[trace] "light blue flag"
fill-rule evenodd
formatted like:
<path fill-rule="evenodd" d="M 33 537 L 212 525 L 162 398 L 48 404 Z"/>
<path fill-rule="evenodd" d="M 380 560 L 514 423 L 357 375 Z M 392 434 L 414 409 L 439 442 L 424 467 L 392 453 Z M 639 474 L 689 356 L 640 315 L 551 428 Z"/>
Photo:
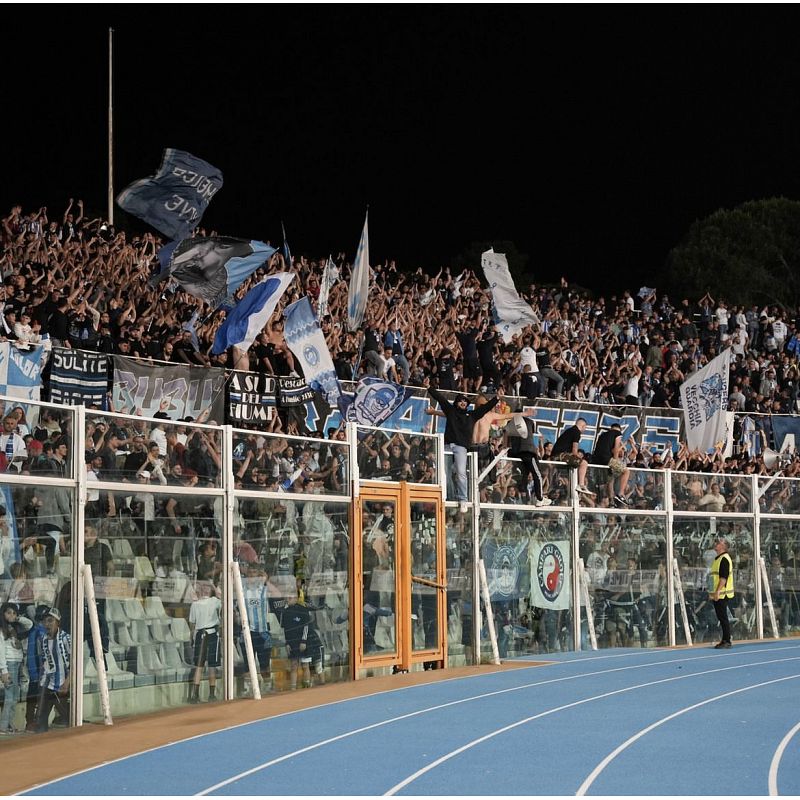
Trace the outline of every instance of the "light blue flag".
<path fill-rule="evenodd" d="M 171 239 L 179 241 L 189 235 L 199 223 L 210 201 L 223 184 L 223 177 L 221 171 L 207 162 L 185 151 L 168 148 L 163 153 L 162 162 L 156 175 L 136 181 L 124 189 L 117 197 L 117 203 L 121 208 L 143 220 Z"/>
<path fill-rule="evenodd" d="M 304 297 L 287 307 L 284 312 L 285 323 L 284 328 L 284 337 L 287 344 L 297 359 L 307 382 L 312 388 L 317 389 L 323 393 L 329 405 L 336 407 L 341 390 L 325 338 L 320 328 L 308 297 Z"/>
<path fill-rule="evenodd" d="M 294 273 L 277 273 L 269 276 L 254 286 L 228 314 L 224 322 L 215 335 L 212 353 L 218 354 L 233 346 L 244 351 L 248 350 L 256 337 L 263 329 L 274 312 L 277 305 L 284 293 L 295 277 Z"/>
<path fill-rule="evenodd" d="M 356 331 L 362 324 L 368 298 L 370 273 L 369 260 L 368 213 L 367 212 L 361 237 L 351 274 L 348 296 L 348 331 Z"/>
<path fill-rule="evenodd" d="M 178 283 L 181 289 L 205 301 L 214 309 L 220 306 L 234 307 L 233 294 L 243 282 L 275 253 L 276 249 L 260 241 L 239 239 L 228 237 L 197 237 L 184 240 L 174 248 L 167 266 L 157 275 L 150 278 L 150 285 L 155 286 L 161 281 L 171 277 Z"/>

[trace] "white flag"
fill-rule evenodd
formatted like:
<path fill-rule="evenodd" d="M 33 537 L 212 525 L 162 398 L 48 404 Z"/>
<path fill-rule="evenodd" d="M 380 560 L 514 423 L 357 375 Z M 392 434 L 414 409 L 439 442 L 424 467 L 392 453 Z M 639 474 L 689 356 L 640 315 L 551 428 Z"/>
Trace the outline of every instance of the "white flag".
<path fill-rule="evenodd" d="M 725 443 L 727 436 L 727 425 L 726 414 L 729 392 L 729 375 L 731 352 L 728 348 L 697 372 L 689 377 L 680 387 L 681 403 L 684 413 L 687 443 L 690 450 L 699 450 L 707 452 Z"/>
<path fill-rule="evenodd" d="M 318 318 L 322 319 L 328 314 L 328 301 L 330 290 L 339 278 L 339 271 L 329 255 L 323 275 L 318 302 Z"/>
<path fill-rule="evenodd" d="M 348 331 L 356 331 L 361 326 L 366 308 L 368 296 L 370 271 L 369 262 L 368 213 L 367 212 L 361 237 L 351 274 L 348 297 Z"/>
<path fill-rule="evenodd" d="M 531 605 L 537 608 L 565 610 L 570 608 L 571 589 L 570 568 L 570 542 L 565 540 L 531 545 L 530 555 L 531 569 Z"/>
<path fill-rule="evenodd" d="M 505 254 L 496 253 L 491 249 L 482 254 L 482 263 L 483 271 L 492 293 L 495 327 L 502 336 L 505 343 L 509 343 L 514 335 L 529 325 L 541 322 L 530 306 L 518 294 L 508 268 L 508 264 Z"/>

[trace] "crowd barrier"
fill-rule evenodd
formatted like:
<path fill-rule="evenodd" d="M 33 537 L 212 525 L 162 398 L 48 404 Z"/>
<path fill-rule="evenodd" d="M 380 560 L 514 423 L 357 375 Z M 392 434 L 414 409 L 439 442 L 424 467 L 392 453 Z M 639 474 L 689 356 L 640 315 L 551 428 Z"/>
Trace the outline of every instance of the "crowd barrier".
<path fill-rule="evenodd" d="M 615 508 L 609 472 L 600 466 L 588 468 L 588 494 L 578 493 L 575 472 L 557 463 L 542 463 L 547 508 L 527 503 L 525 493 L 499 489 L 520 483 L 518 461 L 503 456 L 490 466 L 469 456 L 469 510 L 464 514 L 453 499 L 451 467 L 441 436 L 350 426 L 342 439 L 326 440 L 148 418 L 38 403 L 25 403 L 44 420 L 56 419 L 71 448 L 62 475 L 7 472 L 0 474 L 0 553 L 3 559 L 2 601 L 16 601 L 33 620 L 41 610 L 56 607 L 73 643 L 73 684 L 70 724 L 104 719 L 103 684 L 113 718 L 213 699 L 233 699 L 352 678 L 350 593 L 352 564 L 353 499 L 361 482 L 405 480 L 442 488 L 446 501 L 448 665 L 476 663 L 489 652 L 487 617 L 479 599 L 478 559 L 484 560 L 500 657 L 631 644 L 644 647 L 710 641 L 717 636 L 705 589 L 713 538 L 723 533 L 731 542 L 736 598 L 732 605 L 735 640 L 792 634 L 800 627 L 797 558 L 800 554 L 800 479 L 631 469 L 623 508 Z M 293 669 L 289 655 L 293 634 L 283 612 L 301 605 L 317 635 L 308 676 Z M 36 689 L 23 673 L 13 720 L 18 729 L 30 724 Z M 261 613 L 258 635 L 243 636 L 241 602 Z M 87 613 L 83 566 L 91 566 L 97 615 Z M 115 443 L 111 458 L 92 458 L 93 445 Z M 104 656 L 100 663 L 90 624 L 95 615 Z"/>

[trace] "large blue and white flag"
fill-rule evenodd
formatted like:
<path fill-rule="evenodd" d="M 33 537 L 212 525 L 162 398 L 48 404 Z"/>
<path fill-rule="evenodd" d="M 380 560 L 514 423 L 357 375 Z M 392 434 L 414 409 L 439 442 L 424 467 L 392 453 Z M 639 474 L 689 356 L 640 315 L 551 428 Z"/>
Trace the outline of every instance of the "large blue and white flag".
<path fill-rule="evenodd" d="M 339 270 L 329 255 L 324 272 L 323 273 L 318 301 L 318 318 L 323 319 L 328 313 L 328 303 L 330 291 L 333 286 L 339 278 Z"/>
<path fill-rule="evenodd" d="M 247 351 L 268 322 L 285 291 L 295 277 L 295 273 L 277 273 L 268 276 L 252 288 L 227 315 L 225 320 L 215 335 L 212 353 L 217 354 L 225 352 L 229 347 L 234 346 L 243 351 Z"/>
<path fill-rule="evenodd" d="M 154 176 L 135 181 L 123 190 L 117 197 L 117 204 L 126 211 L 140 218 L 171 239 L 180 241 L 189 235 L 199 223 L 210 201 L 223 184 L 223 177 L 221 171 L 207 162 L 184 151 L 168 148 L 163 153 L 161 165 Z"/>
<path fill-rule="evenodd" d="M 690 450 L 698 450 L 708 452 L 719 446 L 724 446 L 728 437 L 726 412 L 728 403 L 731 350 L 728 348 L 701 369 L 689 377 L 680 387 L 681 403 L 684 414 L 687 444 Z"/>
<path fill-rule="evenodd" d="M 411 395 L 411 390 L 404 386 L 374 377 L 364 377 L 358 383 L 354 396 L 342 395 L 339 400 L 339 406 L 342 416 L 345 420 L 355 422 L 363 425 L 378 426 L 400 408 Z"/>
<path fill-rule="evenodd" d="M 492 293 L 495 328 L 502 336 L 505 343 L 510 342 L 513 336 L 531 324 L 540 324 L 540 320 L 529 304 L 519 296 L 509 271 L 508 264 L 505 254 L 497 253 L 490 249 L 483 253 L 481 260 L 483 271 Z"/>
<path fill-rule="evenodd" d="M 328 347 L 308 297 L 304 297 L 287 307 L 284 312 L 285 323 L 284 328 L 284 337 L 287 344 L 297 359 L 308 384 L 323 393 L 327 402 L 332 406 L 336 406 L 341 390 Z"/>
<path fill-rule="evenodd" d="M 26 350 L 21 349 L 8 342 L 2 342 L 0 346 L 0 395 L 8 397 L 31 400 L 40 400 L 40 395 L 43 347 L 39 346 Z"/>
<path fill-rule="evenodd" d="M 356 331 L 362 324 L 368 298 L 370 273 L 369 260 L 368 214 L 367 212 L 355 260 L 352 268 L 348 296 L 348 331 Z"/>
<path fill-rule="evenodd" d="M 230 307 L 234 305 L 233 295 L 242 283 L 275 253 L 276 249 L 260 241 L 223 237 L 198 237 L 183 240 L 174 250 L 165 269 L 150 279 L 150 284 L 155 285 L 168 278 L 173 278 L 183 290 L 205 301 L 214 309 L 220 306 Z"/>

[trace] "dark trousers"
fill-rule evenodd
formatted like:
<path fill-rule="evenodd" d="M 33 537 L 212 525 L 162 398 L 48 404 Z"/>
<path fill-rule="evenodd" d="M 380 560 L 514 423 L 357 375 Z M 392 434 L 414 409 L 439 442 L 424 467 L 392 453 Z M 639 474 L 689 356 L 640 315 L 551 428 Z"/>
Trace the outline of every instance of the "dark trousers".
<path fill-rule="evenodd" d="M 522 479 L 522 488 L 524 489 L 529 473 L 532 477 L 534 486 L 534 492 L 536 500 L 541 500 L 543 496 L 542 491 L 542 479 L 536 456 L 530 452 L 521 452 L 516 455 L 523 462 Z"/>
<path fill-rule="evenodd" d="M 721 598 L 721 599 L 713 601 L 714 609 L 718 620 L 722 629 L 722 637 L 721 641 L 729 643 L 731 642 L 731 635 L 730 622 L 728 612 L 728 598 Z"/>
<path fill-rule="evenodd" d="M 69 701 L 68 696 L 62 696 L 53 690 L 41 688 L 40 692 L 37 713 L 37 732 L 44 732 L 48 730 L 49 724 L 49 717 L 51 710 L 55 707 L 57 714 L 67 725 L 69 720 Z"/>

